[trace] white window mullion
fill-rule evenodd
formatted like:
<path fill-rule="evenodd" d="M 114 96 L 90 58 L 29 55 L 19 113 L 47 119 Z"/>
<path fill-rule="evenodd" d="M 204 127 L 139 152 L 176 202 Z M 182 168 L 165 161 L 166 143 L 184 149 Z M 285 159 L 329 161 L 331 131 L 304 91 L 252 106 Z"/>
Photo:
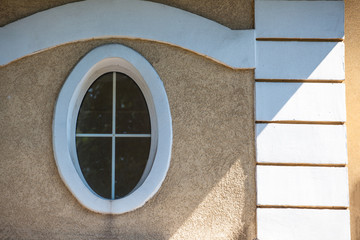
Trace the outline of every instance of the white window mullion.
<path fill-rule="evenodd" d="M 111 180 L 111 199 L 115 200 L 115 144 L 116 124 L 116 72 L 113 72 L 113 100 L 112 107 L 113 105 L 112 114 L 112 166 L 111 171 L 112 169 Z"/>

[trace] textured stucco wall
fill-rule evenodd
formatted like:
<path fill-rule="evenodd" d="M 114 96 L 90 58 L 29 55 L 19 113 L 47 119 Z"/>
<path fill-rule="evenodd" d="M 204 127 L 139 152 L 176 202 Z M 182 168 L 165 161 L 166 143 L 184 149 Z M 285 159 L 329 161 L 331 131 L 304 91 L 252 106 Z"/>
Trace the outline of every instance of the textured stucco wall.
<path fill-rule="evenodd" d="M 255 238 L 256 224 L 255 216 L 256 206 L 254 130 L 254 78 L 252 70 L 233 70 L 205 58 L 179 48 L 158 43 L 139 40 L 91 40 L 82 42 L 63 45 L 26 57 L 0 68 L 0 153 L 0 239 L 183 239 L 242 239 L 251 240 Z M 64 185 L 57 171 L 52 148 L 52 122 L 54 106 L 60 89 L 70 71 L 84 54 L 96 46 L 109 42 L 121 42 L 141 53 L 154 67 L 164 83 L 169 100 L 173 122 L 173 143 L 171 164 L 167 177 L 160 190 L 145 206 L 133 212 L 113 216 L 94 213 L 81 206 Z"/>
<path fill-rule="evenodd" d="M 345 80 L 346 88 L 347 122 L 348 158 L 350 201 L 351 235 L 353 240 L 360 240 L 360 44 L 360 2 L 357 0 L 345 0 L 345 42 L 346 82 Z"/>
<path fill-rule="evenodd" d="M 33 14 L 40 11 L 43 11 L 47 9 L 66 4 L 68 3 L 80 1 L 81 0 L 32 0 L 31 2 L 26 0 L 0 0 L 0 27 L 17 20 Z"/>
<path fill-rule="evenodd" d="M 207 18 L 233 29 L 250 29 L 254 28 L 254 4 L 253 0 L 224 0 L 220 1 L 208 0 L 199 0 L 195 1 L 191 0 L 149 0 L 151 1 L 160 3 L 178 8 Z M 19 19 L 44 10 L 65 4 L 80 1 L 78 0 L 30 0 L 32 1 L 24 0 L 0 0 L 0 27 Z"/>

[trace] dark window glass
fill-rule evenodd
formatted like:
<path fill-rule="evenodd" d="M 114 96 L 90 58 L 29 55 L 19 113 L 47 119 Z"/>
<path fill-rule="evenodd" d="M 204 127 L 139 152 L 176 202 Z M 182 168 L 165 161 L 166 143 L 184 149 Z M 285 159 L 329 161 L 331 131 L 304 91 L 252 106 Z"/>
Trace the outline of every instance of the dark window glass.
<path fill-rule="evenodd" d="M 132 191 L 138 183 L 142 175 L 146 165 L 148 159 L 150 148 L 150 138 L 116 138 L 116 154 L 115 167 L 116 171 L 115 180 L 115 192 L 116 198 L 120 198 L 126 195 Z"/>
<path fill-rule="evenodd" d="M 150 133 L 150 120 L 147 105 L 143 95 L 140 89 L 137 85 L 131 78 L 124 74 L 118 73 L 116 75 L 117 82 L 116 85 L 116 133 L 122 134 L 129 133 Z"/>
<path fill-rule="evenodd" d="M 131 78 L 124 74 L 120 73 L 106 73 L 98 78 L 88 89 L 80 107 L 77 121 L 76 138 L 76 142 L 77 154 L 81 170 L 86 181 L 93 191 L 102 197 L 109 199 L 117 199 L 125 196 L 131 192 L 139 182 L 144 172 L 149 156 L 151 141 L 150 117 L 146 102 L 142 92 L 135 82 Z"/>
<path fill-rule="evenodd" d="M 111 138 L 105 138 L 83 137 L 77 137 L 76 140 L 77 151 L 80 167 L 84 177 L 86 181 L 91 188 L 95 192 L 99 195 L 105 198 L 111 198 L 111 168 L 112 160 L 111 156 L 112 142 Z"/>
<path fill-rule="evenodd" d="M 76 133 L 111 133 L 112 127 L 112 101 L 113 73 L 107 73 L 98 78 L 98 80 L 93 83 L 88 90 L 84 98 L 79 112 Z"/>

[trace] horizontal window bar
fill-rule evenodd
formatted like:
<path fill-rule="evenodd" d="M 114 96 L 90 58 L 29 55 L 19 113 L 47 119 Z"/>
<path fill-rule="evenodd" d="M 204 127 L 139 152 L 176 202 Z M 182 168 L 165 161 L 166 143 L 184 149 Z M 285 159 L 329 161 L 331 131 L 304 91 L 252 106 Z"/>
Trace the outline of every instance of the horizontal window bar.
<path fill-rule="evenodd" d="M 115 134 L 115 137 L 151 137 L 151 134 Z"/>
<path fill-rule="evenodd" d="M 111 137 L 114 135 L 112 134 L 104 134 L 88 133 L 78 133 L 77 132 L 76 137 Z M 114 134 L 115 137 L 151 137 L 151 134 Z"/>
<path fill-rule="evenodd" d="M 76 137 L 112 137 L 112 134 L 103 134 L 87 133 L 78 133 L 77 132 Z"/>

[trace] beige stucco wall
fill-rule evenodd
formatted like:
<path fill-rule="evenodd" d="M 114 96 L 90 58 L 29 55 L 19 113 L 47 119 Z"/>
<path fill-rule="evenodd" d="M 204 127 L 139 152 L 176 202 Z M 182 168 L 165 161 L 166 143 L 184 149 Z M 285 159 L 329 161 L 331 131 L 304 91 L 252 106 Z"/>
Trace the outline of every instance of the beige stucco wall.
<path fill-rule="evenodd" d="M 346 123 L 347 129 L 348 151 L 349 186 L 350 188 L 350 206 L 351 228 L 352 240 L 360 240 L 360 44 L 360 2 L 357 0 L 345 0 L 345 50 L 346 72 L 346 78 L 345 82 L 346 86 L 347 122 Z"/>
<path fill-rule="evenodd" d="M 0 68 L 0 134 L 1 138 L 0 145 L 1 158 L 0 165 L 0 239 L 8 239 L 200 239 L 242 239 L 251 240 L 255 238 L 256 224 L 255 216 L 256 206 L 254 132 L 254 78 L 252 70 L 234 70 L 182 49 L 168 45 L 140 40 L 90 40 L 83 42 L 68 44 L 29 56 Z M 70 71 L 84 54 L 95 47 L 106 42 L 121 42 L 141 53 L 154 67 L 164 83 L 169 100 L 173 123 L 173 143 L 171 164 L 167 177 L 160 190 L 144 207 L 129 213 L 113 216 L 94 213 L 81 206 L 68 190 L 58 174 L 52 150 L 52 122 L 54 106 L 60 89 Z"/>
<path fill-rule="evenodd" d="M 148 1 L 157 2 L 181 9 L 199 15 L 217 22 L 232 29 L 249 29 L 254 28 L 254 0 L 223 0 L 219 1 L 209 0 L 199 0 L 195 1 L 191 0 L 146 0 Z M 0 0 L 0 27 L 19 19 L 44 10 L 69 3 L 81 1 L 79 0 L 4 0 Z"/>

